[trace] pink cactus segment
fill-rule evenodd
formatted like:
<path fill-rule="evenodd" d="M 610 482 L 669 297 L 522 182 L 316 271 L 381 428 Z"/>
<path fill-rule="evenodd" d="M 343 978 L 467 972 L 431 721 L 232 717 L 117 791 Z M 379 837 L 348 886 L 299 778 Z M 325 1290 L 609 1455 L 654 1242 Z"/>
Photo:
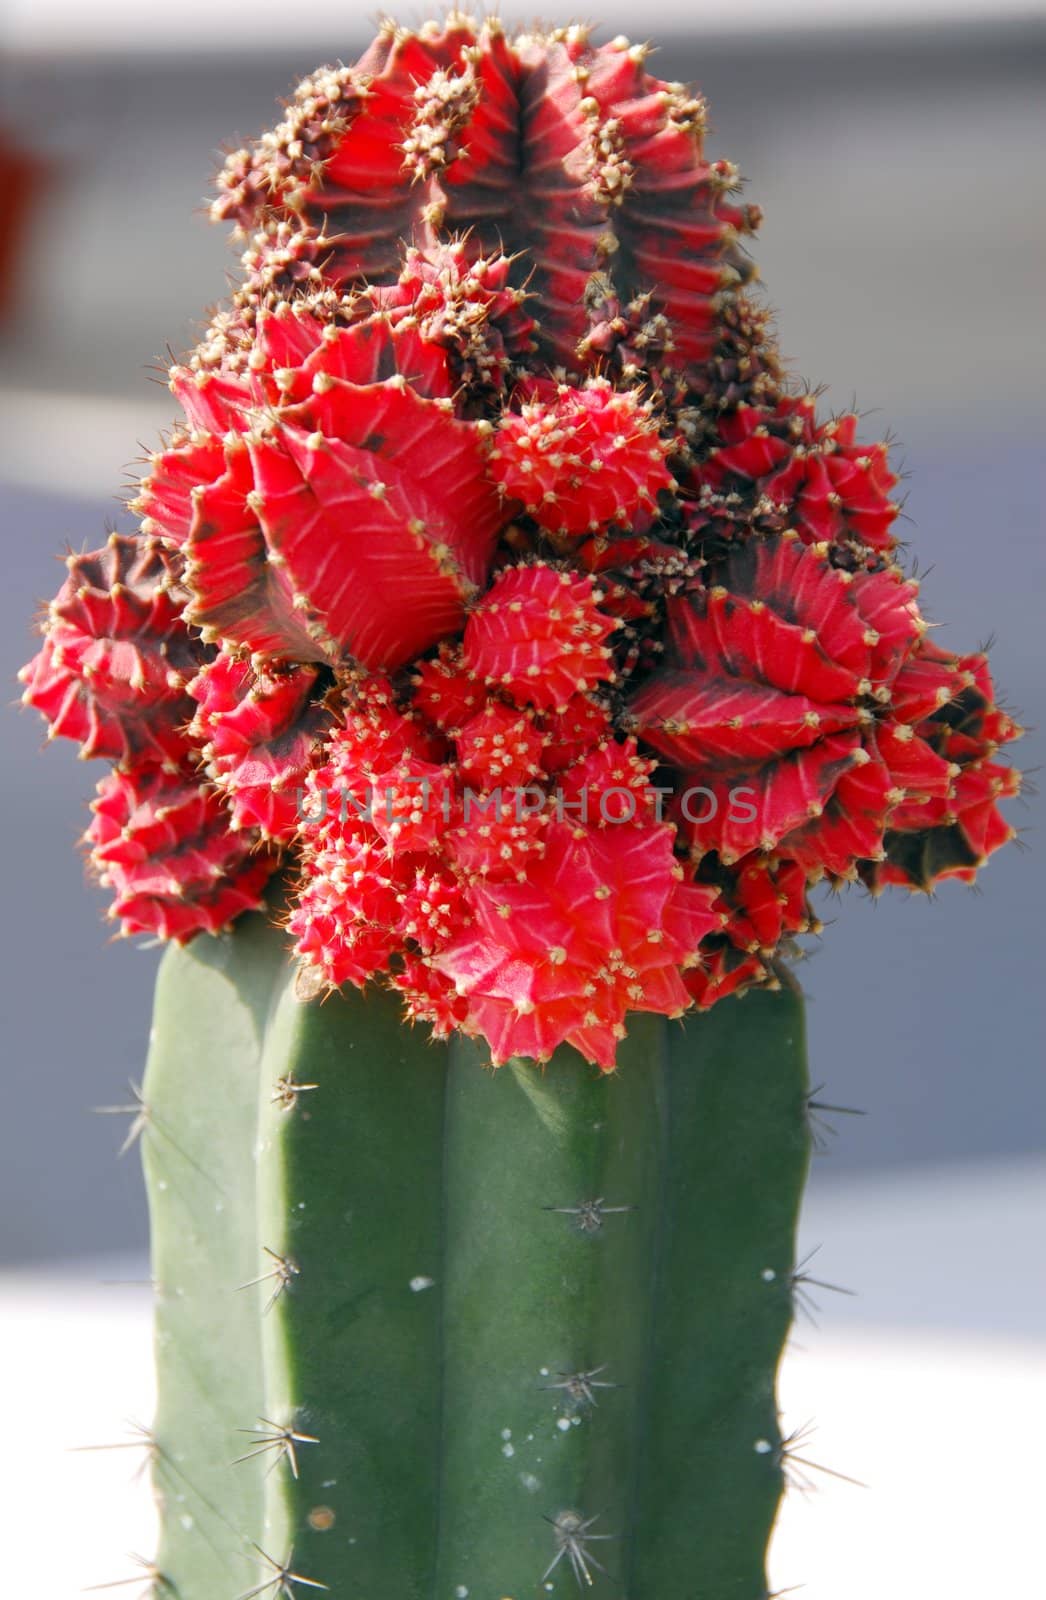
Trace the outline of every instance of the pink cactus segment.
<path fill-rule="evenodd" d="M 338 662 L 349 656 L 365 665 L 398 667 L 462 626 L 465 604 L 485 583 L 503 513 L 486 473 L 488 423 L 455 418 L 447 353 L 406 322 L 398 327 L 381 314 L 339 327 L 298 307 L 260 317 L 244 372 L 176 369 L 171 382 L 194 431 L 175 436 L 134 503 L 165 538 L 184 546 L 191 602 L 186 615 L 212 640 L 284 660 Z M 203 474 L 188 492 L 183 486 L 194 473 Z"/>
<path fill-rule="evenodd" d="M 966 762 L 992 755 L 998 747 L 1021 738 L 1024 730 L 999 704 L 986 652 L 978 651 L 958 657 L 955 665 L 956 675 L 950 707 L 939 707 L 935 719 L 937 737 L 944 736 L 948 754 L 956 761 Z"/>
<path fill-rule="evenodd" d="M 659 800 L 653 785 L 656 761 L 640 754 L 634 737 L 618 742 L 610 737 L 590 750 L 558 776 L 558 789 L 564 814 L 570 817 L 580 816 L 590 826 L 603 828 L 637 822 L 644 823 L 661 820 Z"/>
<path fill-rule="evenodd" d="M 833 781 L 823 782 L 805 817 L 787 831 L 786 848 L 814 882 L 826 874 L 838 881 L 856 879 L 860 861 L 882 857 L 886 821 L 902 790 L 894 787 L 892 776 L 886 765 L 860 746 L 850 754 L 851 766 L 837 768 Z M 761 784 L 756 791 L 759 797 L 763 792 Z"/>
<path fill-rule="evenodd" d="M 427 1023 L 435 1040 L 446 1039 L 462 1028 L 468 1013 L 468 1001 L 458 994 L 452 982 L 427 959 L 408 955 L 403 961 L 400 970 L 388 976 L 389 985 L 403 996 L 405 1017 L 411 1022 Z"/>
<path fill-rule="evenodd" d="M 573 371 L 578 365 L 577 348 L 587 326 L 585 291 L 590 276 L 602 266 L 613 247 L 609 161 L 600 161 L 596 106 L 585 101 L 585 32 L 580 27 L 544 37 L 534 34 L 507 40 L 495 22 L 484 26 L 472 70 L 475 93 L 467 120 L 452 140 L 453 157 L 438 174 L 438 214 L 442 225 L 475 238 L 477 249 L 504 240 L 509 252 L 523 251 L 530 289 L 539 309 L 539 344 L 547 363 Z"/>
<path fill-rule="evenodd" d="M 38 708 L 50 724 L 49 737 L 62 736 L 81 741 L 83 757 L 105 757 L 127 766 L 146 760 L 176 767 L 185 757 L 188 746 L 184 728 L 194 709 L 185 689 L 205 657 L 204 649 L 181 620 L 185 594 L 180 582 L 180 564 L 156 540 L 113 534 L 100 550 L 67 558 L 68 574 L 43 623 L 44 644 L 19 675 L 24 685 L 23 703 Z"/>
<path fill-rule="evenodd" d="M 304 783 L 333 719 L 317 690 L 318 670 L 308 665 L 281 667 L 278 663 L 256 672 L 250 663 L 223 651 L 196 676 L 188 690 L 198 704 L 190 732 L 200 746 L 208 774 L 227 800 L 233 828 L 256 829 L 263 839 L 290 844 L 297 832 L 299 803 Z"/>
<path fill-rule="evenodd" d="M 462 884 L 442 865 L 430 859 L 416 867 L 412 881 L 398 894 L 399 911 L 397 926 L 401 938 L 419 949 L 427 956 L 458 934 L 467 921 L 469 915 Z"/>
<path fill-rule="evenodd" d="M 306 779 L 304 800 L 299 814 L 299 835 L 308 849 L 359 837 L 387 853 L 394 845 L 398 854 L 432 848 L 446 824 L 444 798 L 451 784 L 451 771 L 439 763 L 440 741 L 427 733 L 418 719 L 397 709 L 389 681 L 377 676 L 357 685 L 342 726 L 332 730 L 317 764 Z"/>
<path fill-rule="evenodd" d="M 758 986 L 774 987 L 777 982 L 761 956 L 743 954 L 725 938 L 712 949 L 703 952 L 701 963 L 685 974 L 685 986 L 698 1011 L 706 1011 L 723 999 Z"/>
<path fill-rule="evenodd" d="M 412 677 L 413 691 L 412 706 L 429 722 L 445 734 L 454 735 L 482 709 L 487 699 L 486 691 L 464 664 L 460 649 L 443 643 L 435 657 L 416 664 Z"/>
<path fill-rule="evenodd" d="M 469 618 L 464 633 L 464 659 L 467 666 L 489 684 L 497 686 L 517 704 L 563 712 L 574 693 L 585 693 L 599 682 L 613 681 L 612 653 L 605 643 L 618 624 L 600 611 L 598 602 L 603 596 L 592 579 L 539 563 L 502 569 Z"/>
<path fill-rule="evenodd" d="M 475 37 L 472 24 L 452 23 L 427 29 L 424 37 L 387 26 L 356 65 L 322 68 L 301 83 L 281 124 L 253 148 L 236 151 L 227 161 L 212 214 L 243 229 L 271 225 L 280 217 L 308 220 L 311 232 L 322 233 L 326 241 L 325 276 L 335 286 L 390 276 L 396 270 L 401 240 L 427 232 L 423 214 L 432 197 L 406 147 L 414 123 L 425 124 L 424 87 L 439 70 L 453 67 Z M 438 163 L 439 128 L 430 126 L 427 143 Z M 444 118 L 453 124 L 454 112 L 448 103 Z"/>
<path fill-rule="evenodd" d="M 580 388 L 535 381 L 524 387 L 521 410 L 503 415 L 491 455 L 490 473 L 508 497 L 521 501 L 528 512 L 548 531 L 570 537 L 605 530 L 607 524 L 631 522 L 639 513 L 654 509 L 658 492 L 673 490 L 675 482 L 667 464 L 673 441 L 661 437 L 653 408 L 633 391 L 616 392 L 606 379 L 592 378 Z"/>
<path fill-rule="evenodd" d="M 728 925 L 729 937 L 742 948 L 773 954 L 785 936 L 817 931 L 820 926 L 810 909 L 807 894 L 807 874 L 798 862 L 754 855 L 737 863 L 734 893 L 729 897 L 737 907 Z"/>
<path fill-rule="evenodd" d="M 924 636 L 918 650 L 905 660 L 893 682 L 891 700 L 896 713 L 904 722 L 915 723 L 931 717 L 944 708 L 969 684 L 964 681 L 962 664 L 956 656 L 937 647 L 928 636 Z"/>
<path fill-rule="evenodd" d="M 251 149 L 239 149 L 227 161 L 212 214 L 258 232 L 248 259 L 255 282 L 286 296 L 318 280 L 338 289 L 389 278 L 395 271 L 398 240 L 425 247 L 442 230 L 466 236 L 471 251 L 490 254 L 501 246 L 516 254 L 538 305 L 540 352 L 550 367 L 571 371 L 600 353 L 588 345 L 590 280 L 610 272 L 623 303 L 650 297 L 651 315 L 670 324 L 675 362 L 690 375 L 704 368 L 718 349 L 718 330 L 754 270 L 739 240 L 758 225 L 759 210 L 733 200 L 740 183 L 733 166 L 703 159 L 704 104 L 680 85 L 663 82 L 644 71 L 648 49 L 619 39 L 595 48 L 581 26 L 509 37 L 496 17 L 477 22 L 457 17 L 412 34 L 389 26 L 355 67 L 326 68 L 302 82 L 280 125 Z M 295 249 L 320 237 L 325 252 Z M 264 261 L 270 247 L 280 259 L 274 272 Z"/>
<path fill-rule="evenodd" d="M 485 791 L 504 786 L 524 785 L 540 776 L 546 738 L 532 712 L 511 707 L 492 699 L 485 708 L 462 727 L 455 741 L 461 772 L 466 781 Z"/>
<path fill-rule="evenodd" d="M 288 417 L 274 436 L 251 445 L 255 485 L 252 502 L 269 555 L 312 617 L 313 652 L 335 659 L 346 652 L 366 666 L 399 667 L 461 624 L 465 602 L 483 585 L 501 515 L 485 481 L 482 427 L 453 419 L 439 405 L 396 383 L 361 386 L 333 380 L 317 402 L 301 406 L 299 417 Z M 229 627 L 206 603 L 206 556 L 195 543 L 190 577 L 210 621 Z"/>
<path fill-rule="evenodd" d="M 113 772 L 100 782 L 85 843 L 90 847 L 90 866 L 98 882 L 114 891 L 114 902 L 108 914 L 124 935 L 147 933 L 184 944 L 201 931 L 217 933 L 245 911 L 261 907 L 264 887 L 278 864 L 274 854 L 258 849 L 258 836 L 234 831 L 221 797 L 197 783 L 188 772 L 171 772 L 155 766 Z"/>
<path fill-rule="evenodd" d="M 373 827 L 385 843 L 390 854 L 437 850 L 442 835 L 454 813 L 456 793 L 452 769 L 407 757 L 396 767 L 378 775 L 374 788 L 372 809 Z"/>
<path fill-rule="evenodd" d="M 891 884 L 930 893 L 937 883 L 953 879 L 971 885 L 994 851 L 1015 839 L 1017 831 L 998 809 L 1000 801 L 1017 797 L 1021 791 L 1021 773 L 996 762 L 982 761 L 963 766 L 947 800 L 935 798 L 919 804 L 912 802 L 899 805 L 891 816 L 884 857 L 874 874 L 873 888 Z"/>
<path fill-rule="evenodd" d="M 617 249 L 609 264 L 618 288 L 626 299 L 650 292 L 653 309 L 665 315 L 671 331 L 674 363 L 684 371 L 705 365 L 714 351 L 724 307 L 730 305 L 738 288 L 754 276 L 754 267 L 738 242 L 759 227 L 760 209 L 735 201 L 741 186 L 738 170 L 726 161 L 706 162 L 701 147 L 707 119 L 705 103 L 683 85 L 655 79 L 644 70 L 650 48 L 619 39 L 589 54 L 584 63 L 586 103 L 597 107 L 599 164 L 613 204 L 611 219 Z"/>
<path fill-rule="evenodd" d="M 494 790 L 463 794 L 460 821 L 445 835 L 444 848 L 453 869 L 464 881 L 483 880 L 498 882 L 510 880 L 525 882 L 531 866 L 545 851 L 551 812 L 532 789 L 499 786 Z"/>
<path fill-rule="evenodd" d="M 464 239 L 423 249 L 408 248 L 397 284 L 371 286 L 360 299 L 386 314 L 395 326 L 409 320 L 416 324 L 424 341 L 447 349 L 457 376 L 466 381 L 500 390 L 513 369 L 534 349 L 534 322 L 524 309 L 527 294 L 510 284 L 511 260 L 499 252 L 488 258 L 471 253 Z"/>
<path fill-rule="evenodd" d="M 560 711 L 546 714 L 543 720 L 546 738 L 546 745 L 542 758 L 544 770 L 550 775 L 557 774 L 581 759 L 584 754 L 605 742 L 613 732 L 613 723 L 607 706 L 589 694 L 574 694 Z"/>
<path fill-rule="evenodd" d="M 818 420 L 814 396 L 782 396 L 772 406 L 741 405 L 723 414 L 712 450 L 693 474 L 697 498 L 692 521 L 697 532 L 705 522 L 751 518 L 766 532 L 793 529 L 805 543 L 851 541 L 880 553 L 890 553 L 898 544 L 893 528 L 901 507 L 891 496 L 899 481 L 889 464 L 889 447 L 885 442 L 863 443 L 856 438 L 859 419 L 853 412 L 824 422 Z"/>
<path fill-rule="evenodd" d="M 306 970 L 331 988 L 348 983 L 360 986 L 386 971 L 401 945 L 396 927 L 402 868 L 388 859 L 383 842 L 376 837 L 347 836 L 306 855 L 297 900 L 287 921 L 288 930 L 295 939 L 295 950 Z"/>
<path fill-rule="evenodd" d="M 325 984 L 362 983 L 388 971 L 398 956 L 431 950 L 435 942 L 459 931 L 462 908 L 461 890 L 437 851 L 454 815 L 453 770 L 427 758 L 439 744 L 428 736 L 417 719 L 396 709 L 390 685 L 379 677 L 357 685 L 345 726 L 330 734 L 322 764 L 309 776 L 300 827 L 303 850 L 301 891 L 288 923 L 301 959 Z"/>
<path fill-rule="evenodd" d="M 155 535 L 179 549 L 185 545 L 196 513 L 195 498 L 204 487 L 221 481 L 233 463 L 229 456 L 231 442 L 213 433 L 193 431 L 180 426 L 174 429 L 168 443 L 150 456 L 150 473 L 140 486 L 130 507 L 142 517 L 141 532 L 146 537 Z M 244 496 L 249 488 L 248 483 L 243 489 Z"/>
<path fill-rule="evenodd" d="M 922 794 L 910 789 L 891 812 L 882 856 L 859 864 L 860 877 L 876 892 L 888 884 L 929 893 L 940 882 L 952 879 L 971 884 L 993 853 L 1017 834 L 998 808 L 1000 803 L 1021 793 L 1021 773 L 994 760 L 1000 746 L 1019 738 L 1023 731 L 999 705 L 987 660 L 983 652 L 956 658 L 925 641 L 920 652 L 898 679 L 906 678 L 904 691 L 913 717 L 921 709 L 925 714 L 916 731 L 920 739 L 948 764 L 955 777 L 946 794 L 929 787 Z"/>
<path fill-rule="evenodd" d="M 854 573 L 832 566 L 825 546 L 807 547 L 794 537 L 757 541 L 731 554 L 718 584 L 669 605 L 674 661 L 645 684 L 632 704 L 633 724 L 644 740 L 683 772 L 702 798 L 695 804 L 682 795 L 680 819 L 694 847 L 714 850 L 727 865 L 754 850 L 781 850 L 814 872 L 854 877 L 860 859 L 880 856 L 889 810 L 907 796 L 948 793 L 956 771 L 896 712 L 891 689 L 907 661 L 917 653 L 925 628 L 916 604 L 916 588 L 894 569 Z M 914 704 L 907 685 L 900 704 Z"/>
<path fill-rule="evenodd" d="M 629 1010 L 650 1010 L 676 1016 L 690 1003 L 678 971 L 696 960 L 700 939 L 720 924 L 714 889 L 681 884 L 671 827 L 611 828 L 601 835 L 554 821 L 548 829 L 546 850 L 530 865 L 525 882 L 472 882 L 467 893 L 476 927 L 435 957 L 435 963 L 470 1001 L 466 1028 L 484 1034 L 496 1063 L 518 1054 L 545 1060 L 563 1042 L 573 1043 L 586 1058 L 612 1071 L 617 1041 L 625 1035 L 624 1018 Z"/>

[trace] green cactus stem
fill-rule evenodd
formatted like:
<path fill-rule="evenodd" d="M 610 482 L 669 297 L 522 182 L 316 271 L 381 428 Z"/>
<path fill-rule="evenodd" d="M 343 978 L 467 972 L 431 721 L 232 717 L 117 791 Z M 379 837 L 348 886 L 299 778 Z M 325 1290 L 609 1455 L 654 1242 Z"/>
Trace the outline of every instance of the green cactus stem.
<path fill-rule="evenodd" d="M 397 1002 L 380 992 L 300 1000 L 280 932 L 255 915 L 220 940 L 204 936 L 164 957 L 145 1092 L 149 1114 L 143 1144 L 154 1234 L 159 1382 L 155 1468 L 164 1517 L 157 1570 L 179 1600 L 233 1600 L 249 1594 L 302 1595 L 318 1584 L 345 1600 L 512 1600 L 590 1590 L 642 1600 L 764 1600 L 765 1550 L 783 1484 L 774 1376 L 792 1315 L 795 1225 L 809 1154 L 802 1005 L 792 985 L 748 995 L 683 1024 L 638 1018 L 609 1078 L 563 1050 L 543 1071 L 524 1061 L 485 1071 L 483 1050 L 461 1039 L 437 1048 L 401 1026 Z"/>

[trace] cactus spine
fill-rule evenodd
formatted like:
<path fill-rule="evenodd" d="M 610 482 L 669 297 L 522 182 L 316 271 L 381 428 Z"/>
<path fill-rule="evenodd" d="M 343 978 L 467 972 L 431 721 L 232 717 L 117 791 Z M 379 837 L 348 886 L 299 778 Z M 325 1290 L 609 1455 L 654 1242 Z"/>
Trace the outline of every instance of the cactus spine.
<path fill-rule="evenodd" d="M 809 1153 L 801 1002 L 789 984 L 681 1025 L 646 1017 L 623 1044 L 620 1072 L 606 1077 L 563 1051 L 543 1070 L 519 1060 L 491 1075 L 467 1039 L 434 1046 L 402 1028 L 392 998 L 375 993 L 301 1001 L 277 931 L 251 916 L 230 935 L 166 955 L 145 1090 L 149 1113 L 144 1148 L 154 1237 L 160 1379 L 155 1468 L 164 1517 L 158 1571 L 180 1600 L 307 1592 L 306 1579 L 340 1596 L 443 1600 L 618 1589 L 636 1600 L 676 1594 L 759 1600 L 768 1593 L 762 1562 L 783 1479 L 774 1374 L 790 1319 L 795 1223 Z"/>

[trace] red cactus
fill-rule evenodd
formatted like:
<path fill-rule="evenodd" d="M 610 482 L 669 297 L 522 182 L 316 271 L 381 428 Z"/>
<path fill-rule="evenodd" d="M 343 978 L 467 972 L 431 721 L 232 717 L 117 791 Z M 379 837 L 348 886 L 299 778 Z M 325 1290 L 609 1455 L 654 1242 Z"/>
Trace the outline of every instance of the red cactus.
<path fill-rule="evenodd" d="M 526 390 L 521 412 L 504 414 L 492 454 L 492 474 L 507 496 L 519 500 L 543 527 L 568 537 L 602 530 L 608 522 L 627 526 L 638 514 L 653 511 L 658 491 L 670 489 L 674 482 L 665 462 L 672 446 L 660 436 L 658 420 L 650 405 L 638 399 L 632 390 L 615 392 L 605 379 L 590 379 L 582 389 L 536 383 Z"/>
<path fill-rule="evenodd" d="M 792 529 L 807 543 L 848 541 L 877 552 L 890 552 L 897 542 L 892 529 L 901 507 L 890 497 L 899 480 L 888 464 L 888 446 L 884 443 L 862 444 L 855 439 L 859 419 L 851 413 L 824 423 L 817 420 L 814 396 L 780 397 L 773 406 L 741 405 L 722 417 L 706 458 L 693 470 L 686 513 L 689 526 L 700 535 L 754 527 L 766 533 Z"/>
<path fill-rule="evenodd" d="M 462 773 L 468 780 L 484 790 L 502 785 L 511 786 L 524 785 L 541 773 L 545 737 L 533 713 L 528 710 L 522 711 L 490 699 L 481 711 L 461 728 L 455 742 Z"/>
<path fill-rule="evenodd" d="M 413 676 L 414 691 L 411 704 L 434 726 L 447 734 L 455 734 L 486 704 L 486 691 L 465 665 L 460 650 L 443 645 L 435 657 L 419 663 Z"/>
<path fill-rule="evenodd" d="M 253 358 L 245 375 L 175 369 L 171 383 L 193 428 L 162 455 L 135 503 L 162 537 L 184 547 L 191 600 L 187 613 L 208 638 L 286 660 L 335 661 L 348 654 L 366 666 L 399 666 L 462 624 L 465 603 L 484 583 L 501 517 L 496 496 L 485 476 L 485 424 L 454 418 L 446 351 L 380 315 L 342 328 L 290 307 L 259 319 Z M 179 487 L 194 477 L 197 482 L 188 496 Z"/>
<path fill-rule="evenodd" d="M 318 670 L 312 665 L 274 666 L 257 674 L 248 662 L 222 652 L 188 685 L 197 707 L 190 731 L 200 748 L 207 774 L 226 798 L 233 828 L 256 829 L 263 839 L 285 843 L 293 841 L 298 825 L 299 797 L 321 740 L 330 725 L 331 714 L 322 701 Z"/>
<path fill-rule="evenodd" d="M 316 988 L 381 981 L 399 992 L 409 1019 L 486 1037 L 495 1062 L 570 1045 L 608 1070 L 633 1011 L 671 1015 L 777 979 L 777 962 L 820 926 L 807 897 L 817 879 L 930 889 L 946 878 L 968 882 L 1012 831 L 998 807 L 1020 784 L 998 753 L 1020 731 L 999 707 L 983 656 L 956 657 L 929 644 L 914 585 L 897 565 L 895 479 L 885 444 L 860 444 L 855 415 L 825 421 L 811 395 L 791 392 L 741 241 L 758 224 L 729 163 L 704 158 L 702 101 L 646 73 L 644 47 L 591 44 L 583 28 L 517 34 L 457 14 L 413 33 L 388 24 L 362 60 L 306 79 L 274 132 L 228 158 L 214 210 L 244 236 L 244 279 L 170 383 L 185 418 L 152 460 L 135 502 L 143 531 L 75 559 L 45 624 L 43 649 L 23 672 L 28 703 L 118 770 L 102 782 L 87 842 L 122 929 L 181 939 L 217 929 L 259 900 L 270 872 L 288 865 L 288 927 L 305 974 Z"/>
<path fill-rule="evenodd" d="M 232 830 L 228 814 L 218 796 L 202 787 L 188 774 L 146 766 L 131 772 L 116 771 L 101 780 L 92 809 L 95 815 L 84 839 L 90 848 L 90 866 L 99 883 L 114 892 L 109 917 L 119 922 L 122 934 L 146 933 L 183 943 L 199 932 L 217 933 L 244 912 L 261 906 L 264 888 L 277 864 L 276 857 L 257 849 L 258 837 Z"/>
<path fill-rule="evenodd" d="M 701 945 L 701 961 L 685 975 L 686 987 L 699 1008 L 704 1010 L 728 995 L 755 984 L 777 984 L 772 962 L 780 951 L 789 952 L 797 936 L 821 933 L 821 924 L 808 903 L 808 874 L 801 864 L 756 852 L 727 868 L 712 852 L 703 856 L 696 866 L 696 880 L 717 887 L 724 910 L 724 928 L 707 936 Z"/>
<path fill-rule="evenodd" d="M 681 801 L 680 819 L 695 851 L 714 850 L 728 866 L 753 850 L 783 851 L 811 871 L 853 877 L 859 861 L 881 855 L 888 812 L 905 797 L 948 795 L 956 770 L 915 731 L 911 702 L 903 696 L 904 667 L 917 653 L 925 628 L 916 603 L 916 588 L 895 569 L 853 573 L 833 566 L 824 547 L 806 547 L 795 536 L 761 541 L 737 550 L 723 565 L 721 581 L 670 605 L 672 664 L 645 683 L 631 704 L 635 731 L 704 793 L 698 802 Z M 896 705 L 892 694 L 900 678 L 903 692 Z"/>
<path fill-rule="evenodd" d="M 612 1067 L 627 1012 L 640 1009 L 678 1016 L 689 1004 L 679 970 L 696 962 L 699 940 L 719 923 L 714 891 L 685 886 L 672 852 L 672 829 L 619 827 L 600 834 L 553 822 L 549 829 L 546 848 L 521 883 L 473 883 L 469 892 L 474 928 L 437 957 L 435 964 L 470 1002 L 465 1028 L 484 1034 L 496 1064 L 517 1053 L 545 1060 L 563 1041 L 606 1068 Z"/>
<path fill-rule="evenodd" d="M 543 565 L 503 568 L 469 619 L 464 632 L 464 658 L 467 665 L 489 684 L 499 686 L 516 704 L 563 712 L 573 695 L 612 679 L 611 653 L 604 641 L 615 631 L 616 623 L 598 609 L 602 596 L 591 579 Z"/>
<path fill-rule="evenodd" d="M 986 657 L 981 653 L 957 658 L 931 646 L 924 646 L 923 671 L 936 673 L 939 685 L 932 698 L 927 694 L 917 708 L 922 715 L 917 734 L 956 770 L 949 794 L 908 797 L 892 811 L 884 843 L 884 860 L 861 864 L 861 877 L 876 891 L 889 883 L 930 893 L 938 883 L 953 878 L 971 884 L 992 853 L 1015 837 L 1015 830 L 999 811 L 999 802 L 1020 794 L 1021 773 L 993 759 L 1001 746 L 1020 737 L 1022 730 L 998 705 Z"/>
<path fill-rule="evenodd" d="M 704 104 L 680 85 L 660 81 L 644 71 L 648 49 L 620 40 L 595 48 L 582 27 L 508 37 L 495 18 L 477 22 L 459 15 L 414 35 L 389 24 L 357 66 L 323 70 L 302 82 L 278 129 L 228 158 L 214 215 L 260 231 L 262 241 L 282 236 L 282 251 L 297 259 L 291 240 L 301 240 L 320 279 L 339 290 L 395 275 L 400 241 L 423 246 L 439 231 L 466 236 L 471 250 L 492 256 L 504 245 L 535 301 L 540 352 L 548 364 L 574 370 L 601 352 L 586 342 L 593 320 L 586 291 L 593 275 L 611 276 L 624 304 L 648 295 L 652 315 L 664 315 L 672 330 L 673 358 L 685 372 L 703 365 L 717 348 L 720 319 L 753 269 L 738 240 L 758 226 L 758 209 L 736 203 L 737 172 L 728 162 L 703 160 Z M 268 276 L 264 292 L 290 298 L 302 281 Z M 318 235 L 323 250 L 308 252 Z"/>
<path fill-rule="evenodd" d="M 510 285 L 511 261 L 500 252 L 489 258 L 470 256 L 465 240 L 425 248 L 408 248 L 398 282 L 392 286 L 373 285 L 360 297 L 397 324 L 416 322 L 423 339 L 447 349 L 455 377 L 475 394 L 502 391 L 511 373 L 534 349 L 534 321 L 524 308 L 527 297 L 525 290 Z"/>
<path fill-rule="evenodd" d="M 177 767 L 188 749 L 184 728 L 194 709 L 186 688 L 205 654 L 181 619 L 186 596 L 180 582 L 180 563 L 155 540 L 113 534 L 100 550 L 67 558 L 68 577 L 48 610 L 42 649 L 20 673 L 24 703 L 40 710 L 50 724 L 49 737 L 58 735 L 79 741 L 84 757 L 105 757 L 126 765 L 148 759 Z"/>

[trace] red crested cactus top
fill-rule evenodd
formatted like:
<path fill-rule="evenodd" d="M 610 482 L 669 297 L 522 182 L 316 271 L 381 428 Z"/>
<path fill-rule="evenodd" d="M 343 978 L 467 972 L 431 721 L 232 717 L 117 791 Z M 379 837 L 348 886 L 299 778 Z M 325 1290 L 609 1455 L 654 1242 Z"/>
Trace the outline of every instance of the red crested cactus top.
<path fill-rule="evenodd" d="M 813 397 L 788 389 L 743 241 L 759 223 L 729 163 L 705 158 L 701 99 L 646 72 L 644 47 L 592 44 L 583 28 L 517 34 L 456 15 L 413 32 L 387 25 L 357 65 L 324 69 L 300 85 L 277 129 L 228 158 L 213 209 L 243 240 L 244 280 L 170 381 L 184 417 L 152 459 L 133 503 L 141 528 L 70 562 L 24 680 L 26 702 L 113 769 L 100 785 L 86 844 L 121 931 L 185 940 L 260 904 L 267 879 L 283 863 L 292 885 L 288 929 L 312 986 L 384 982 L 400 992 L 408 1017 L 485 1037 L 495 1064 L 517 1054 L 545 1059 L 565 1041 L 608 1070 L 633 1011 L 675 1014 L 774 979 L 774 961 L 817 927 L 807 890 L 820 880 L 928 890 L 947 877 L 967 882 L 1012 832 L 997 806 L 1020 785 L 997 751 L 1020 731 L 998 704 L 984 655 L 957 656 L 929 643 L 916 584 L 902 568 L 887 445 L 859 440 L 855 416 L 819 417 Z"/>

